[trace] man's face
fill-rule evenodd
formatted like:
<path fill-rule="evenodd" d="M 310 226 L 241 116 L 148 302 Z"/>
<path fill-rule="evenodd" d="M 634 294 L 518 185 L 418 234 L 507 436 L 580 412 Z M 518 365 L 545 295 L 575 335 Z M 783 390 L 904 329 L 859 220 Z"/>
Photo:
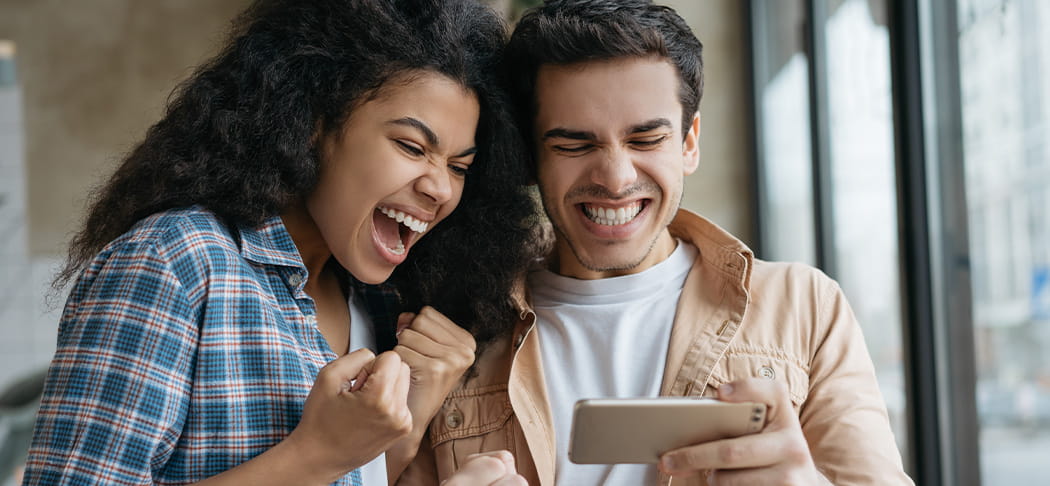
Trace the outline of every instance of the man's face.
<path fill-rule="evenodd" d="M 536 86 L 537 113 L 535 121 L 537 160 L 537 180 L 546 211 L 557 233 L 555 272 L 580 279 L 595 279 L 641 272 L 668 257 L 676 245 L 667 229 L 681 202 L 684 177 L 697 169 L 699 117 L 694 115 L 688 134 L 682 137 L 682 108 L 678 100 L 679 82 L 675 69 L 667 60 L 654 57 L 591 61 L 567 65 L 543 65 L 538 72 Z"/>

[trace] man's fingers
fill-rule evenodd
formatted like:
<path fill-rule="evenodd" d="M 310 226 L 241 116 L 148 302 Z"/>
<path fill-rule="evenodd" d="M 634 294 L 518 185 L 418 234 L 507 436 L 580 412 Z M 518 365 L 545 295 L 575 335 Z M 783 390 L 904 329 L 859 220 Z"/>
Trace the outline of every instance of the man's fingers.
<path fill-rule="evenodd" d="M 501 450 L 495 451 L 470 454 L 467 458 L 467 462 L 479 457 L 493 457 L 502 461 L 507 469 L 507 471 L 516 471 L 516 467 L 513 455 L 508 450 Z"/>
<path fill-rule="evenodd" d="M 488 485 L 502 478 L 508 474 L 505 463 L 499 458 L 487 455 L 483 455 L 466 461 L 462 468 L 447 481 L 442 486 L 470 486 L 480 484 Z"/>
<path fill-rule="evenodd" d="M 772 427 L 774 430 L 796 422 L 794 418 L 794 410 L 791 405 L 790 397 L 786 386 L 782 383 L 763 378 L 751 378 L 724 384 L 718 388 L 718 399 L 729 402 L 755 402 L 767 404 L 767 427 Z"/>
<path fill-rule="evenodd" d="M 528 484 L 524 477 L 516 474 L 506 476 L 492 484 L 491 486 L 528 486 Z"/>
<path fill-rule="evenodd" d="M 661 457 L 660 468 L 666 473 L 672 475 L 686 475 L 705 470 L 722 469 L 742 469 L 771 466 L 779 463 L 782 457 L 782 449 L 787 439 L 784 432 L 769 432 L 758 434 L 752 434 L 735 438 L 714 441 L 682 448 L 667 452 Z"/>
<path fill-rule="evenodd" d="M 789 473 L 779 468 L 758 468 L 754 469 L 732 470 L 716 470 L 710 471 L 707 477 L 708 486 L 732 486 L 778 484 L 811 484 L 800 478 L 792 478 L 786 477 Z"/>

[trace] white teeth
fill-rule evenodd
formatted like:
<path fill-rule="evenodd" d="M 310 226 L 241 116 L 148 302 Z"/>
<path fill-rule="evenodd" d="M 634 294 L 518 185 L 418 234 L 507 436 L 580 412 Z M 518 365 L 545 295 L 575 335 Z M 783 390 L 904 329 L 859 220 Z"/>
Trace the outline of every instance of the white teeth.
<path fill-rule="evenodd" d="M 417 233 L 422 233 L 426 232 L 429 226 L 429 222 L 424 222 L 417 219 L 400 211 L 391 209 L 390 208 L 380 207 L 380 212 L 390 218 L 395 220 L 399 223 L 403 224 L 411 230 Z M 404 250 L 403 245 L 401 249 L 402 253 Z"/>
<path fill-rule="evenodd" d="M 389 248 L 390 252 L 396 255 L 401 255 L 405 253 L 406 249 L 403 243 L 399 242 L 397 247 L 395 248 Z"/>
<path fill-rule="evenodd" d="M 616 226 L 625 224 L 631 221 L 638 215 L 642 208 L 641 202 L 637 202 L 628 206 L 614 209 L 612 208 L 604 208 L 587 205 L 583 205 L 584 211 L 588 218 L 601 225 L 612 226 Z"/>

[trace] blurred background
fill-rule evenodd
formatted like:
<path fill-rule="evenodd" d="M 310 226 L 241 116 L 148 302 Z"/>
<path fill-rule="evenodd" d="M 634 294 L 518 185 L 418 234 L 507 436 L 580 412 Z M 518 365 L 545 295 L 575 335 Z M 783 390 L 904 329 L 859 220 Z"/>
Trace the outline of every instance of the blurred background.
<path fill-rule="evenodd" d="M 705 96 L 702 102 L 701 169 L 687 180 L 684 206 L 705 215 L 746 241 L 762 259 L 803 261 L 818 266 L 841 283 L 861 321 L 908 470 L 920 485 L 986 485 L 1045 484 L 1050 472 L 1050 234 L 1050 48 L 1050 2 L 1042 0 L 682 0 L 666 3 L 681 12 L 705 45 Z M 42 373 L 54 351 L 58 314 L 66 295 L 48 286 L 69 238 L 82 216 L 89 191 L 106 177 L 160 115 L 171 89 L 218 49 L 231 18 L 248 4 L 247 0 L 89 0 L 0 0 L 0 485 L 12 484 L 30 432 Z M 511 21 L 535 1 L 491 0 Z"/>

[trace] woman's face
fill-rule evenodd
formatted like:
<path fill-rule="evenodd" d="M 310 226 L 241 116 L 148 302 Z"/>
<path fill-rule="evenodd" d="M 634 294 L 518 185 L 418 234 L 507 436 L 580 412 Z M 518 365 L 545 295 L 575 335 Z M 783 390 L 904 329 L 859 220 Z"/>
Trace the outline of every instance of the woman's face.
<path fill-rule="evenodd" d="M 380 283 L 388 278 L 396 266 L 404 261 L 412 247 L 423 235 L 453 211 L 461 198 L 467 170 L 473 161 L 475 150 L 475 132 L 479 116 L 479 105 L 475 95 L 459 83 L 441 74 L 423 71 L 384 86 L 378 96 L 354 109 L 341 130 L 325 137 L 320 142 L 321 165 L 318 186 L 306 199 L 307 210 L 328 247 L 338 262 L 358 279 L 367 283 Z"/>

